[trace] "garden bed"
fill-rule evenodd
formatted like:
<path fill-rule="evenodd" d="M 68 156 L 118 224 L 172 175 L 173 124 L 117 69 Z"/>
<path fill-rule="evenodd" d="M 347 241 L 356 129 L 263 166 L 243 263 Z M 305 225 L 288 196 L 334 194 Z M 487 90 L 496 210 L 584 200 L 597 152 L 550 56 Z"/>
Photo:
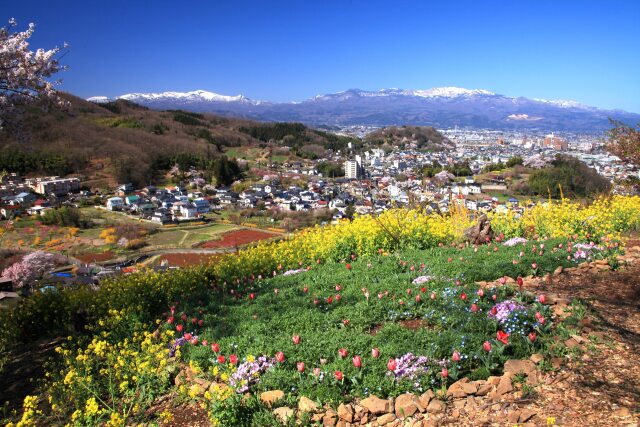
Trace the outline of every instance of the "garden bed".
<path fill-rule="evenodd" d="M 232 248 L 242 246 L 257 241 L 269 239 L 279 236 L 273 233 L 264 232 L 259 230 L 241 229 L 222 234 L 220 240 L 212 240 L 199 245 L 199 247 L 206 248 Z"/>
<path fill-rule="evenodd" d="M 114 252 L 110 251 L 99 253 L 88 253 L 76 255 L 75 258 L 84 263 L 105 262 L 113 259 L 117 256 Z"/>

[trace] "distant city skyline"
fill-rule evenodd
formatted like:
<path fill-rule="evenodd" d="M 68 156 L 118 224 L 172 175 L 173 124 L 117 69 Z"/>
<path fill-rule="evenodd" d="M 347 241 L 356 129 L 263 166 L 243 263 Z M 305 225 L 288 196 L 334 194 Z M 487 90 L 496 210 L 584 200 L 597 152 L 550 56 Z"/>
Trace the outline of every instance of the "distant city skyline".
<path fill-rule="evenodd" d="M 68 42 L 71 50 L 61 61 L 70 69 L 61 75 L 64 81 L 61 89 L 82 97 L 115 96 L 133 92 L 191 91 L 201 89 L 225 95 L 244 95 L 255 100 L 299 101 L 318 95 L 352 89 L 377 90 L 385 88 L 422 89 L 449 86 L 488 90 L 502 95 L 555 100 L 571 100 L 601 108 L 640 112 L 640 56 L 636 54 L 640 39 L 640 1 L 590 1 L 452 2 L 408 1 L 398 4 L 380 1 L 266 2 L 237 1 L 220 3 L 194 2 L 187 6 L 167 1 L 126 2 L 121 0 L 104 3 L 37 0 L 4 8 L 3 21 L 16 17 L 19 31 L 33 21 L 37 28 L 30 48 L 48 48 Z"/>

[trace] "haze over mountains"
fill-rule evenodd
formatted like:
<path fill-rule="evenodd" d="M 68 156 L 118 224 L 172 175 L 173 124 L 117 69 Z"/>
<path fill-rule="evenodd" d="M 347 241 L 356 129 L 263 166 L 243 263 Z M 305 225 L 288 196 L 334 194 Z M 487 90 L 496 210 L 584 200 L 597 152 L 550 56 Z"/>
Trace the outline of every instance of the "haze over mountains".
<path fill-rule="evenodd" d="M 353 89 L 331 94 L 319 95 L 301 102 L 274 102 L 253 100 L 242 95 L 226 96 L 202 90 L 186 92 L 138 93 L 126 94 L 116 97 L 155 109 L 180 109 L 253 119 L 263 121 L 294 121 L 316 126 L 335 126 L 358 125 L 380 126 L 399 125 L 423 125 L 441 128 L 466 127 L 505 130 L 509 129 L 590 132 L 602 131 L 611 128 L 609 118 L 633 124 L 640 122 L 640 114 L 626 112 L 621 110 L 605 110 L 584 105 L 573 101 L 534 99 L 501 95 L 482 89 L 466 89 L 454 87 L 442 87 L 423 90 L 385 89 L 378 91 L 369 91 Z M 89 101 L 104 102 L 110 100 L 105 97 L 91 97 Z"/>

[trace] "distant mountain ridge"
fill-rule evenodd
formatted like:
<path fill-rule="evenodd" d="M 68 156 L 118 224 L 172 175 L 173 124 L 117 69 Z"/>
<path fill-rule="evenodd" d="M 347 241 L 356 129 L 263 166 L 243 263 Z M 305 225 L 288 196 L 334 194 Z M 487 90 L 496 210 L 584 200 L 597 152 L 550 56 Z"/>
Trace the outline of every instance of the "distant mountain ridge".
<path fill-rule="evenodd" d="M 605 110 L 568 100 L 549 100 L 506 96 L 482 89 L 469 89 L 454 87 L 440 87 L 423 90 L 407 90 L 394 88 L 375 91 L 352 89 L 330 94 L 319 95 L 300 102 L 274 102 L 254 100 L 242 95 L 228 96 L 202 90 L 186 92 L 135 93 L 121 95 L 116 99 L 123 99 L 156 109 L 182 109 L 266 121 L 294 121 L 317 126 L 363 125 L 378 126 L 409 125 L 432 126 L 439 128 L 467 127 L 503 130 L 531 129 L 564 131 L 599 132 L 610 128 L 609 117 L 629 123 L 640 123 L 640 115 L 619 110 Z M 100 103 L 110 101 L 105 97 L 92 97 L 87 100 Z"/>

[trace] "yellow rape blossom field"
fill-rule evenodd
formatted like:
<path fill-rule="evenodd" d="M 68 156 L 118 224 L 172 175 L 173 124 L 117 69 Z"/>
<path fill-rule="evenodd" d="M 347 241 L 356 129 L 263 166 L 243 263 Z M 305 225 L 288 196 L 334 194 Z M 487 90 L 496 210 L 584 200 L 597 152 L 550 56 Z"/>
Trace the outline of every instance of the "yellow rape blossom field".
<path fill-rule="evenodd" d="M 277 270 L 303 267 L 318 262 L 347 260 L 352 254 L 359 257 L 408 249 L 425 249 L 463 241 L 463 231 L 474 223 L 474 216 L 462 208 L 446 214 L 428 214 L 417 208 L 388 210 L 376 217 L 362 216 L 330 226 L 318 226 L 298 233 L 283 241 L 262 243 L 242 251 L 219 258 L 207 267 L 161 275 L 145 271 L 108 281 L 96 291 L 81 289 L 31 297 L 21 310 L 1 313 L 0 329 L 16 331 L 45 319 L 49 325 L 67 325 L 78 306 L 89 307 L 93 320 L 86 331 L 57 348 L 58 361 L 47 369 L 46 384 L 39 397 L 28 395 L 24 401 L 22 414 L 10 426 L 32 426 L 53 423 L 57 425 L 96 425 L 119 426 L 138 416 L 172 386 L 171 377 L 178 369 L 179 349 L 171 353 L 173 331 L 160 329 L 153 319 L 159 319 L 170 303 L 185 295 L 208 290 L 212 284 L 238 283 L 251 276 L 275 274 Z M 514 237 L 539 238 L 569 238 L 595 241 L 620 239 L 624 233 L 640 229 L 640 197 L 614 196 L 598 199 L 588 205 L 568 200 L 533 205 L 518 215 L 512 212 L 490 214 L 492 228 L 506 239 Z M 229 398 L 229 389 L 214 388 L 205 395 L 210 404 Z M 61 334 L 63 328 L 47 330 L 48 338 Z M 16 336 L 2 335 L 1 341 L 17 340 Z M 170 421 L 171 413 L 162 413 L 161 420 Z"/>

